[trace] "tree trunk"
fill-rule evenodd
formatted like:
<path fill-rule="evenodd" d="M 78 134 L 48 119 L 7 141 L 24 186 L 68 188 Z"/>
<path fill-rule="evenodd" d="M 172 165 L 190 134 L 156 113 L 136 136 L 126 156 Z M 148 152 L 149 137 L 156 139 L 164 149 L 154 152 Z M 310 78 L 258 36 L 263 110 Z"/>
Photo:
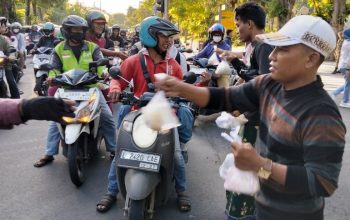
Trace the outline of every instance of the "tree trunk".
<path fill-rule="evenodd" d="M 280 28 L 291 19 L 292 15 L 293 12 L 292 12 L 294 5 L 296 1 L 297 0 L 281 0 L 282 7 L 286 10 L 286 13 L 283 13 L 283 15 L 279 16 L 279 28 Z"/>
<path fill-rule="evenodd" d="M 36 0 L 33 0 L 32 2 L 33 14 L 36 18 L 38 16 L 37 13 L 37 7 Z"/>
<path fill-rule="evenodd" d="M 25 0 L 25 23 L 26 25 L 30 25 L 30 2 L 32 1 L 28 0 Z"/>
<path fill-rule="evenodd" d="M 333 8 L 331 24 L 334 30 L 337 35 L 337 45 L 334 53 L 334 57 L 330 57 L 331 60 L 335 60 L 336 62 L 334 73 L 336 72 L 338 68 L 340 55 L 342 43 L 343 41 L 342 31 L 344 26 L 345 18 L 345 4 L 346 0 L 334 0 L 333 3 Z"/>
<path fill-rule="evenodd" d="M 45 20 L 43 18 L 42 8 L 40 7 L 38 7 L 38 12 L 39 20 L 41 21 Z"/>

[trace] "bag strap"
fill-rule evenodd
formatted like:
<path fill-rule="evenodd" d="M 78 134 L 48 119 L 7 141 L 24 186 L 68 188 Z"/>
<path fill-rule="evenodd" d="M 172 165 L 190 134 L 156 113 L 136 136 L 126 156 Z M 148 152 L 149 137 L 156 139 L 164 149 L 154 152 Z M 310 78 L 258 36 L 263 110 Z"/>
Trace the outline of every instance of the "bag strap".
<path fill-rule="evenodd" d="M 180 52 L 179 50 L 175 58 L 175 59 L 180 66 L 181 66 L 181 61 Z"/>
<path fill-rule="evenodd" d="M 155 91 L 155 87 L 151 80 L 150 75 L 147 69 L 144 56 L 142 52 L 139 52 L 139 57 L 141 65 L 143 72 L 144 77 L 147 83 L 148 90 L 149 92 L 153 92 Z"/>

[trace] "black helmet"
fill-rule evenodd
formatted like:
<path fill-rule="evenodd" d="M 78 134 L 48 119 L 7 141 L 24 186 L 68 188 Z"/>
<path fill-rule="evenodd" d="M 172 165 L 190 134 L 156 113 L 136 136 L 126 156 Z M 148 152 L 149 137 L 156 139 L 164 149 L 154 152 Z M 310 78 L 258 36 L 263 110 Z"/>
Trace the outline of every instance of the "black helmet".
<path fill-rule="evenodd" d="M 112 30 L 118 29 L 119 30 L 120 30 L 120 26 L 116 24 L 115 24 L 112 26 Z"/>
<path fill-rule="evenodd" d="M 172 23 L 166 20 L 156 16 L 150 16 L 152 17 L 145 18 L 142 22 L 140 26 L 140 35 L 141 43 L 146 46 L 149 47 L 156 47 L 158 43 L 157 34 L 161 33 L 166 36 L 169 36 L 177 34 L 180 32 L 176 26 Z"/>
<path fill-rule="evenodd" d="M 105 16 L 102 12 L 98 11 L 92 11 L 88 12 L 88 13 L 86 17 L 86 19 L 88 23 L 89 28 L 93 27 L 92 26 L 92 22 L 95 20 L 102 20 L 106 22 L 107 23 Z"/>
<path fill-rule="evenodd" d="M 46 22 L 43 26 L 41 30 L 44 34 L 45 36 L 49 36 L 54 33 L 55 28 L 54 24 L 50 22 Z"/>
<path fill-rule="evenodd" d="M 84 36 L 86 32 L 88 27 L 87 23 L 85 19 L 79 16 L 75 15 L 68 15 L 63 21 L 61 31 L 63 35 L 66 39 L 70 39 L 71 33 L 71 28 L 74 27 L 81 27 L 83 28 Z"/>
<path fill-rule="evenodd" d="M 7 18 L 5 17 L 0 17 L 0 24 L 1 26 L 4 25 L 6 26 L 7 24 Z"/>
<path fill-rule="evenodd" d="M 38 31 L 38 29 L 39 29 L 37 25 L 32 25 L 31 28 L 32 31 Z"/>

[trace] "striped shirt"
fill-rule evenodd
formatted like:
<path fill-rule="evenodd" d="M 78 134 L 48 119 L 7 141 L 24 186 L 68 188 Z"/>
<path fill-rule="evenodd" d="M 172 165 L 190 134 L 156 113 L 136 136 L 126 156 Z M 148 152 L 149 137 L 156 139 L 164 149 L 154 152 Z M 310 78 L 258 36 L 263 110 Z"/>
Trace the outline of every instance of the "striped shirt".
<path fill-rule="evenodd" d="M 262 75 L 238 87 L 231 87 L 226 90 L 222 88 L 210 88 L 210 99 L 207 107 L 229 111 L 238 110 L 242 112 L 258 110 L 260 114 L 259 135 L 256 147 L 261 156 L 269 158 L 277 163 L 288 165 L 285 187 L 271 181 L 260 181 L 261 190 L 256 197 L 256 201 L 263 206 L 270 207 L 281 211 L 297 213 L 311 213 L 323 209 L 324 203 L 323 197 L 329 196 L 336 190 L 344 150 L 346 129 L 336 105 L 323 88 L 323 83 L 318 75 L 316 81 L 302 87 L 292 90 L 285 90 L 282 84 L 273 80 L 270 75 Z"/>

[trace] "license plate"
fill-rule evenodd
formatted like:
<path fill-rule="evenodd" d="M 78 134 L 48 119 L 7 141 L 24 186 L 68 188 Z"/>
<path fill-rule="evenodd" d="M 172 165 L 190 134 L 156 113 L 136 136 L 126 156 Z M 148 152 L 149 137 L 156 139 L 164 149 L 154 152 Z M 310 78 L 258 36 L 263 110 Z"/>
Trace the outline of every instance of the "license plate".
<path fill-rule="evenodd" d="M 143 153 L 130 151 L 122 150 L 118 162 L 118 166 L 131 168 L 140 169 L 156 172 L 158 172 L 160 167 L 161 161 L 161 156 L 156 154 Z"/>
<path fill-rule="evenodd" d="M 60 94 L 60 98 L 66 99 L 77 100 L 89 100 L 90 94 L 89 92 L 75 91 L 64 91 L 64 92 Z"/>

